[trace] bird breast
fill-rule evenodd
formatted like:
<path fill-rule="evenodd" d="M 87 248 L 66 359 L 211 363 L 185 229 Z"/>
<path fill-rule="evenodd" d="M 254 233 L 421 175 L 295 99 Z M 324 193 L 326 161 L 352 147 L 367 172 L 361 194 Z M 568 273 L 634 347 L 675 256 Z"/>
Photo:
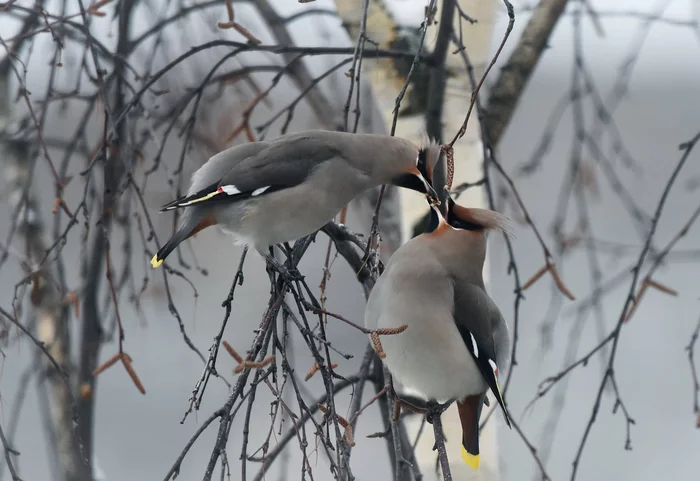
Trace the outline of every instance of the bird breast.
<path fill-rule="evenodd" d="M 467 348 L 455 324 L 452 311 L 454 303 L 452 286 L 449 280 L 439 276 L 427 275 L 433 279 L 406 276 L 397 271 L 388 281 L 387 289 L 377 293 L 385 297 L 377 321 L 377 328 L 397 328 L 406 323 L 407 328 L 403 333 L 381 336 L 382 345 L 386 355 L 384 361 L 394 378 L 406 387 L 417 391 L 427 398 L 443 402 L 452 398 L 462 399 L 466 396 L 486 392 L 487 385 L 479 369 Z M 404 284 L 414 282 L 418 284 L 411 287 Z"/>

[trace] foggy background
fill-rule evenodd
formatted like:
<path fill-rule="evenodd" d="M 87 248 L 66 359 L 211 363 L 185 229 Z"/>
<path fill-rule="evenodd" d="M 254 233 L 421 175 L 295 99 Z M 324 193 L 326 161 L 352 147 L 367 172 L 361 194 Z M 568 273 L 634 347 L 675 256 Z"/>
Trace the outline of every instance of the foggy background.
<path fill-rule="evenodd" d="M 692 382 L 685 349 L 698 318 L 698 266 L 674 256 L 654 277 L 679 292 L 677 299 L 651 289 L 628 325 L 624 326 L 615 365 L 616 377 L 625 405 L 636 422 L 632 429 L 632 451 L 625 451 L 625 422 L 622 414 L 612 415 L 614 396 L 606 394 L 581 460 L 579 479 L 696 480 L 700 467 L 700 437 L 692 407 Z M 139 315 L 125 299 L 120 305 L 125 323 L 127 348 L 148 394 L 139 394 L 122 368 L 115 366 L 98 377 L 95 450 L 105 481 L 162 479 L 199 424 L 226 401 L 227 387 L 213 378 L 199 412 L 180 424 L 193 388 L 204 366 L 184 344 L 175 319 L 168 312 L 160 274 L 153 275 Z M 557 387 L 525 413 L 541 381 L 563 369 L 566 353 L 586 354 L 600 339 L 593 312 L 577 319 L 576 304 L 561 298 L 548 276 L 526 291 L 521 308 L 517 364 L 507 398 L 510 410 L 547 461 L 547 473 L 554 479 L 567 479 L 602 376 L 601 358 L 596 354 L 586 366 L 569 375 L 564 408 L 555 432 L 550 424 Z M 641 209 L 651 216 L 680 154 L 677 146 L 700 131 L 700 46 L 698 29 L 657 23 L 645 40 L 627 92 L 614 116 L 625 145 L 636 162 L 636 169 L 615 162 L 616 172 Z M 499 147 L 499 159 L 511 174 L 534 153 L 556 103 L 569 90 L 573 55 L 571 17 L 563 17 Z M 187 284 L 171 276 L 171 289 L 192 341 L 205 353 L 219 329 L 225 299 L 241 253 L 217 230 L 205 230 L 190 243 L 208 276 L 192 273 L 198 297 Z M 604 175 L 597 173 L 598 197 L 588 195 L 591 225 L 604 280 L 636 261 L 643 239 Z M 558 125 L 552 147 L 535 174 L 513 180 L 550 248 L 554 248 L 551 223 L 570 154 L 573 135 L 570 111 Z M 600 39 L 590 19 L 583 17 L 584 55 L 604 99 L 610 92 L 635 41 L 640 18 L 600 17 L 606 35 Z M 245 283 L 237 289 L 233 314 L 223 338 L 240 352 L 246 352 L 268 298 L 268 281 L 261 258 L 249 254 L 245 267 Z M 51 480 L 34 382 L 26 395 L 15 446 L 22 454 L 19 460 L 24 480 Z M 700 177 L 700 152 L 694 152 L 668 200 L 654 245 L 659 249 L 680 229 L 700 201 L 692 180 Z M 359 419 L 352 465 L 358 480 L 389 479 L 385 440 L 364 437 L 381 429 L 376 410 L 369 410 Z M 498 445 L 502 480 L 539 479 L 537 468 L 521 439 L 504 425 L 499 411 L 488 422 L 499 422 Z M 327 295 L 330 310 L 361 323 L 365 300 L 352 272 L 341 259 L 334 263 Z M 4 426 L 23 371 L 33 362 L 35 347 L 24 341 L 3 349 L 0 414 Z M 492 235 L 489 246 L 490 292 L 511 323 L 514 281 L 507 274 L 503 240 Z M 327 333 L 334 347 L 356 357 L 339 365 L 340 375 L 355 372 L 364 352 L 366 336 L 331 318 Z M 579 301 L 591 293 L 591 276 L 586 251 L 580 248 L 557 262 L 560 274 Z M 649 12 L 658 4 L 669 3 L 663 16 L 697 21 L 698 1 L 592 1 L 601 11 L 613 8 Z M 516 260 L 522 281 L 544 264 L 541 250 L 529 228 L 514 223 Z M 181 468 L 180 479 L 199 479 L 209 459 L 218 421 L 193 446 Z M 322 232 L 300 266 L 312 287 L 320 283 L 327 238 Z M 632 276 L 604 298 L 602 322 L 606 335 L 618 320 Z M 164 183 L 147 194 L 162 240 L 170 228 L 170 215 L 154 215 L 171 194 Z M 15 281 L 23 274 L 12 261 L 0 274 L 2 305 L 11 305 Z M 264 438 L 269 425 L 269 405 L 262 398 L 255 409 L 251 447 Z M 700 228 L 696 227 L 676 246 L 678 251 L 700 249 Z M 234 469 L 240 452 L 240 436 L 235 435 L 241 419 L 237 418 L 227 450 Z M 301 374 L 314 362 L 305 348 L 299 348 L 295 366 Z M 136 280 L 150 267 L 146 254 L 133 258 Z M 317 127 L 301 108 L 293 130 Z M 217 364 L 230 381 L 234 361 L 222 353 Z M 507 20 L 501 8 L 494 34 L 494 48 L 499 41 Z M 394 0 L 391 7 L 407 22 L 408 0 Z M 309 390 L 322 392 L 320 375 L 307 382 Z M 351 219 L 350 227 L 366 233 L 369 223 Z M 550 344 L 543 342 L 542 325 L 553 325 Z M 68 243 L 65 258 L 75 258 L 80 245 Z M 117 351 L 114 344 L 102 348 L 102 361 Z M 299 466 L 292 462 L 287 480 L 299 478 Z M 8 229 L 8 212 L 2 208 L 0 231 Z M 562 302 L 557 316 L 548 315 L 551 302 Z M 300 45 L 325 42 L 305 34 Z M 47 128 L 59 132 L 68 115 Z M 412 3 L 419 24 L 423 2 Z M 318 469 L 315 479 L 332 479 L 326 470 Z M 605 248 L 607 242 L 632 246 L 624 249 Z M 179 155 L 179 144 L 168 145 L 169 155 Z M 278 460 L 266 479 L 277 480 Z M 524 26 L 526 14 L 520 13 L 515 25 Z M 587 129 L 594 118 L 587 106 Z M 584 151 L 584 159 L 594 165 L 594 157 Z M 297 32 L 310 32 L 308 23 Z M 509 46 L 517 40 L 517 26 Z M 350 396 L 337 396 L 346 404 Z"/>
<path fill-rule="evenodd" d="M 693 388 L 686 348 L 699 317 L 698 266 L 687 257 L 700 248 L 700 229 L 696 225 L 673 249 L 686 255 L 671 256 L 653 278 L 679 292 L 678 298 L 653 290 L 648 291 L 632 319 L 623 327 L 615 365 L 616 380 L 629 413 L 636 422 L 631 431 L 632 451 L 625 451 L 625 419 L 622 413 L 612 414 L 615 398 L 611 391 L 605 395 L 580 463 L 579 479 L 694 480 L 700 467 L 700 436 L 693 411 Z M 604 370 L 598 355 L 570 375 L 559 423 L 554 425 L 557 387 L 526 412 L 524 407 L 536 396 L 538 383 L 564 369 L 567 354 L 578 360 L 600 341 L 595 313 L 590 309 L 580 317 L 576 310 L 582 299 L 591 295 L 591 275 L 587 250 L 580 248 L 563 259 L 556 259 L 560 274 L 579 302 L 571 303 L 557 291 L 548 275 L 526 291 L 521 308 L 518 352 L 512 387 L 508 394 L 509 407 L 544 457 L 548 449 L 547 472 L 554 479 L 570 479 L 573 461 L 591 412 Z M 653 216 L 664 187 L 682 154 L 677 147 L 700 132 L 700 74 L 698 28 L 654 24 L 641 45 L 641 53 L 632 68 L 629 86 L 613 117 L 636 167 L 626 168 L 620 160 L 611 161 L 621 181 L 642 211 Z M 571 16 L 563 18 L 550 41 L 551 49 L 545 54 L 500 145 L 500 160 L 511 173 L 533 156 L 553 108 L 570 87 L 574 52 Z M 600 195 L 587 194 L 592 233 L 604 281 L 636 262 L 647 231 L 642 237 L 604 173 L 598 169 L 594 179 Z M 559 123 L 550 149 L 536 174 L 514 181 L 531 215 L 551 248 L 555 248 L 551 230 L 558 196 L 571 154 L 574 135 L 570 108 Z M 640 20 L 600 16 L 605 35 L 600 39 L 589 17 L 582 17 L 584 56 L 604 99 L 609 97 L 633 53 L 639 49 Z M 669 197 L 653 244 L 660 250 L 675 236 L 698 206 L 700 194 L 695 185 L 700 174 L 700 154 L 692 153 Z M 503 480 L 539 479 L 531 455 L 516 434 L 503 426 L 498 435 Z M 490 246 L 491 292 L 508 320 L 513 320 L 513 280 L 506 275 L 506 257 L 501 238 L 493 237 Z M 698 2 L 619 1 L 593 3 L 599 11 L 630 10 L 654 12 L 666 5 L 663 17 L 698 21 Z M 514 243 L 519 271 L 524 282 L 542 265 L 544 258 L 531 230 L 519 225 Z M 630 273 L 623 283 L 604 297 L 602 320 L 607 335 L 618 321 L 632 281 Z M 590 130 L 596 119 L 588 101 L 585 109 L 586 127 Z M 583 149 L 583 164 L 596 166 L 592 153 Z M 543 325 L 554 326 L 549 344 L 542 335 Z M 503 17 L 495 29 L 496 39 L 505 26 Z M 606 141 L 603 151 L 611 159 L 611 141 Z M 568 211 L 573 218 L 578 210 L 572 200 Z M 561 302 L 561 314 L 549 308 Z M 573 231 L 573 219 L 566 225 Z"/>

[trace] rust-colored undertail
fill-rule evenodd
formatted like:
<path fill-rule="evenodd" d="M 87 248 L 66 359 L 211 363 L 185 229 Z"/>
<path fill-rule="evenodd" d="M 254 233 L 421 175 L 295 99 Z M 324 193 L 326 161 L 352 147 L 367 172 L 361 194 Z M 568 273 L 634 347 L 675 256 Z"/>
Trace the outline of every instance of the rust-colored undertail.
<path fill-rule="evenodd" d="M 463 436 L 462 439 L 462 458 L 466 464 L 476 470 L 479 466 L 479 420 L 484 400 L 485 394 L 468 396 L 463 400 L 457 403 L 458 411 L 462 427 Z"/>

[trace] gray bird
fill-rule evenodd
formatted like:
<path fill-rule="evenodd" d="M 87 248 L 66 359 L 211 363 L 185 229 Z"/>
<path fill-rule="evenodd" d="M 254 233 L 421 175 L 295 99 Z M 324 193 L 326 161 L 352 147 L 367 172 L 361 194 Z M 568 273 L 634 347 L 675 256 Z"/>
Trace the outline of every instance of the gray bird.
<path fill-rule="evenodd" d="M 510 423 L 499 386 L 499 369 L 507 370 L 509 359 L 509 335 L 507 325 L 498 307 L 485 291 L 482 274 L 486 251 L 486 231 L 492 229 L 505 230 L 506 218 L 495 211 L 458 206 L 448 195 L 441 208 L 434 206 L 428 231 L 408 241 L 394 253 L 372 291 L 365 310 L 365 325 L 368 329 L 408 327 L 401 333 L 382 337 L 382 345 L 386 356 L 383 360 L 394 378 L 402 384 L 419 392 L 431 403 L 456 399 L 462 428 L 462 459 L 475 470 L 479 465 L 479 418 L 489 387 L 502 407 L 508 427 Z"/>
<path fill-rule="evenodd" d="M 311 234 L 333 219 L 344 206 L 365 190 L 384 184 L 391 184 L 423 193 L 430 197 L 437 197 L 429 181 L 440 153 L 440 146 L 432 141 L 420 147 L 404 139 L 382 135 L 356 134 L 318 130 L 283 135 L 273 140 L 248 143 L 233 147 L 213 156 L 193 174 L 188 194 L 162 207 L 161 212 L 184 208 L 179 228 L 150 261 L 155 269 L 183 241 L 207 227 L 216 225 L 235 236 L 239 243 L 251 245 L 270 262 L 276 263 L 266 251 L 272 246 Z"/>

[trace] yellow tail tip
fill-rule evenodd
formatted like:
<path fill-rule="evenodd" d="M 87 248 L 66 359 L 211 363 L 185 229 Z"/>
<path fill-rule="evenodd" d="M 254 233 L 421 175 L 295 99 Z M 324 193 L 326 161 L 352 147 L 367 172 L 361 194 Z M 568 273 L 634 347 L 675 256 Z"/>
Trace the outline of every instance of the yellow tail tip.
<path fill-rule="evenodd" d="M 477 454 L 475 455 L 468 453 L 464 447 L 462 447 L 462 458 L 465 463 L 473 469 L 477 470 L 479 466 L 479 455 Z"/>
<path fill-rule="evenodd" d="M 153 256 L 153 257 L 151 260 L 151 264 L 153 268 L 157 268 L 163 263 L 163 259 L 158 259 L 157 254 Z"/>

